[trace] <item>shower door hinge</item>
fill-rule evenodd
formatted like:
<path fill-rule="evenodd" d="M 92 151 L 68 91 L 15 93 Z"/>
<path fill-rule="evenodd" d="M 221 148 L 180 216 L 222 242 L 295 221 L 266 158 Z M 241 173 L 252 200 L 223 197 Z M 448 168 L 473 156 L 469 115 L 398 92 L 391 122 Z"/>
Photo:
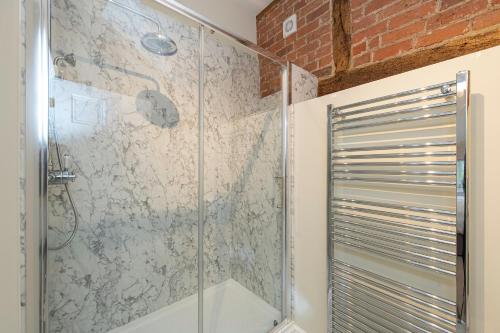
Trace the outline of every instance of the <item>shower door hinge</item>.
<path fill-rule="evenodd" d="M 49 99 L 49 107 L 54 108 L 55 106 L 55 98 L 51 97 Z"/>

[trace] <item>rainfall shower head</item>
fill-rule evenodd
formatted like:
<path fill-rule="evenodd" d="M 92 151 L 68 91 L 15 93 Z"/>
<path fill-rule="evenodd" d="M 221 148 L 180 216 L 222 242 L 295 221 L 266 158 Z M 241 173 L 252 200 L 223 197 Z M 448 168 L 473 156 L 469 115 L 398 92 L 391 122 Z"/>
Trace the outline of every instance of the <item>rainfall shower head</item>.
<path fill-rule="evenodd" d="M 165 56 L 169 56 L 175 54 L 177 51 L 177 46 L 175 42 L 170 38 L 164 34 L 161 33 L 160 25 L 157 21 L 150 17 L 134 9 L 113 0 L 108 0 L 108 2 L 142 17 L 152 22 L 156 25 L 158 32 L 154 32 L 146 33 L 141 39 L 141 43 L 144 48 L 150 52 L 158 55 Z"/>
<path fill-rule="evenodd" d="M 142 37 L 141 42 L 142 46 L 147 50 L 155 54 L 165 56 L 174 55 L 177 51 L 177 46 L 175 42 L 167 36 L 158 32 L 159 33 L 155 33 L 151 32 L 152 33 L 147 33 Z"/>

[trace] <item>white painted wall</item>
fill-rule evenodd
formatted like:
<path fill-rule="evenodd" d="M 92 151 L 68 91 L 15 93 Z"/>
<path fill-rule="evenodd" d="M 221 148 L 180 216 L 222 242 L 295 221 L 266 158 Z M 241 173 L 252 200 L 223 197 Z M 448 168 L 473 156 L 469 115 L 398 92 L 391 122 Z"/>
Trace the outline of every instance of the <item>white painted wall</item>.
<path fill-rule="evenodd" d="M 467 69 L 471 71 L 471 123 L 472 137 L 471 158 L 470 247 L 470 333 L 500 333 L 500 321 L 497 317 L 500 307 L 500 261 L 498 257 L 500 250 L 500 210 L 498 190 L 500 186 L 500 129 L 500 95 L 499 91 L 500 73 L 500 46 L 487 50 L 426 67 L 294 105 L 295 119 L 293 131 L 294 135 L 294 188 L 295 216 L 294 220 L 295 240 L 295 279 L 296 291 L 295 318 L 298 324 L 311 333 L 326 332 L 327 306 L 326 289 L 326 232 L 327 126 L 326 108 L 328 104 L 341 105 L 413 88 L 453 79 L 457 71 Z"/>
<path fill-rule="evenodd" d="M 295 320 L 299 326 L 309 333 L 327 333 L 327 311 L 326 307 L 327 283 L 327 240 L 326 236 L 327 228 L 327 176 L 326 172 L 327 160 L 327 116 L 326 107 L 320 97 L 293 106 L 294 113 L 292 125 L 293 139 L 293 189 L 292 197 L 294 214 L 292 220 L 294 224 L 292 228 L 294 241 L 293 255 L 294 279 L 294 312 Z"/>
<path fill-rule="evenodd" d="M 177 0 L 182 4 L 201 14 L 219 26 L 246 39 L 255 43 L 256 41 L 256 15 L 272 0 Z"/>
<path fill-rule="evenodd" d="M 0 2 L 0 39 L 2 43 L 2 49 L 0 53 L 0 155 L 3 159 L 0 163 L 0 173 L 2 177 L 2 183 L 0 187 L 0 309 L 0 332 L 19 332 L 20 327 L 19 268 L 20 257 L 19 212 L 19 161 L 20 157 L 19 146 L 19 65 L 19 1 L 9 0 Z"/>

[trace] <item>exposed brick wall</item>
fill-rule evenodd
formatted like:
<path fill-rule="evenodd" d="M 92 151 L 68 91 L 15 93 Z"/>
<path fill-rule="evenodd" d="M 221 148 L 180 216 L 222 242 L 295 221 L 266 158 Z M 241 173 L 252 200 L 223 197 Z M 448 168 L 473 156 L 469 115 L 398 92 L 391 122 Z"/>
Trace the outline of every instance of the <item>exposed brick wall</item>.
<path fill-rule="evenodd" d="M 350 0 L 350 62 L 348 68 L 352 69 L 361 68 L 381 61 L 393 59 L 414 52 L 433 48 L 452 40 L 469 36 L 474 36 L 482 32 L 500 28 L 500 0 Z M 335 67 L 334 60 L 332 18 L 333 1 L 349 1 L 349 0 L 275 0 L 257 16 L 257 41 L 260 46 L 297 65 L 313 73 L 321 79 L 333 76 Z M 267 95 L 279 89 L 279 74 L 274 66 L 272 71 L 268 62 L 261 62 L 261 93 Z M 293 13 L 297 13 L 298 25 L 298 32 L 290 36 L 285 40 L 282 36 L 282 22 Z"/>
<path fill-rule="evenodd" d="M 331 0 L 279 0 L 272 3 L 257 16 L 257 41 L 258 45 L 299 66 L 313 73 L 319 77 L 327 77 L 333 75 L 332 34 Z M 270 71 L 270 62 L 261 60 L 261 93 L 264 97 L 280 89 L 279 74 L 274 66 Z M 282 24 L 285 19 L 293 14 L 297 14 L 297 33 L 283 39 Z"/>
<path fill-rule="evenodd" d="M 351 47 L 351 67 L 359 67 L 395 57 L 420 49 L 431 47 L 456 37 L 461 37 L 500 25 L 500 0 L 359 0 L 351 0 L 351 14 L 352 24 Z"/>

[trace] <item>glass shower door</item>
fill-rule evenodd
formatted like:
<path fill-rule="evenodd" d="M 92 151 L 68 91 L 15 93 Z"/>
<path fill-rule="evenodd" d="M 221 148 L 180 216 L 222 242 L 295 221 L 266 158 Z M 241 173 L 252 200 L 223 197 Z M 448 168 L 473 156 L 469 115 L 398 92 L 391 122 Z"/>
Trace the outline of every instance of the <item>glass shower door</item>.
<path fill-rule="evenodd" d="M 151 0 L 51 0 L 51 58 L 49 128 L 48 238 L 46 308 L 48 315 L 47 332 L 178 333 L 265 333 L 279 324 L 284 316 L 284 235 L 283 94 L 281 84 L 282 66 L 222 35 L 215 33 Z"/>
<path fill-rule="evenodd" d="M 282 320 L 283 254 L 283 152 L 282 105 L 281 76 L 282 66 L 218 34 L 207 30 L 203 46 L 204 118 L 203 148 L 204 188 L 203 194 L 204 210 L 203 241 L 204 257 L 204 282 L 203 305 L 204 333 L 267 333 Z"/>
<path fill-rule="evenodd" d="M 48 192 L 48 221 L 47 292 L 48 332 L 196 332 L 198 278 L 198 206 L 199 26 L 150 1 L 107 1 L 52 0 L 51 5 L 51 88 L 49 170 L 52 177 Z"/>

